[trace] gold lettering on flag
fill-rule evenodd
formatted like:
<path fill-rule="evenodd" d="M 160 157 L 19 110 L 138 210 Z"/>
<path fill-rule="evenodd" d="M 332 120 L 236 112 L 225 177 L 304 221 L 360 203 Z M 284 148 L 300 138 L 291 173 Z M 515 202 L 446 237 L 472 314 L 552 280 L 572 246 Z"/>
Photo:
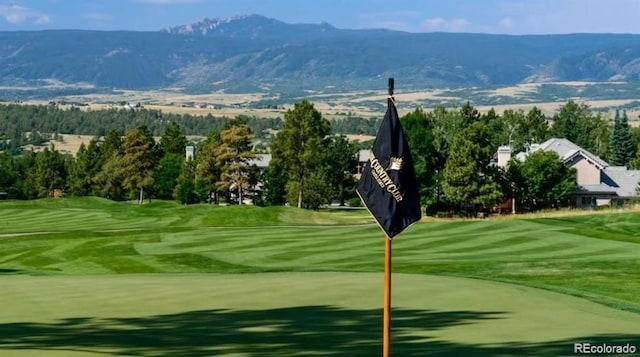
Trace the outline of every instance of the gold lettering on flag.
<path fill-rule="evenodd" d="M 399 190 L 386 171 L 372 153 L 369 160 L 371 167 L 371 171 L 374 178 L 380 187 L 384 189 L 391 194 L 396 201 L 399 202 L 403 200 L 403 198 Z"/>

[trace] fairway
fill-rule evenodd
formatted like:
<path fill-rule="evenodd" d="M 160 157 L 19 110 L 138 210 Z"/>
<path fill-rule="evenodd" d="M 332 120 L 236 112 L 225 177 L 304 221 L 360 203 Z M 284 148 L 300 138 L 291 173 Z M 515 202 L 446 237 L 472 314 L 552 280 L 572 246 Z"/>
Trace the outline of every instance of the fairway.
<path fill-rule="evenodd" d="M 141 206 L 89 198 L 0 203 L 0 285 L 3 290 L 0 311 L 0 356 L 80 356 L 103 355 L 161 356 L 378 356 L 381 346 L 383 237 L 365 210 L 342 210 L 314 212 L 287 207 L 219 207 L 206 205 L 182 206 L 169 202 L 156 202 Z M 637 211 L 612 211 L 604 214 L 570 215 L 548 218 L 468 220 L 427 220 L 414 225 L 394 241 L 393 310 L 393 352 L 399 356 L 449 355 L 504 356 L 573 355 L 573 342 L 640 345 L 640 216 Z"/>

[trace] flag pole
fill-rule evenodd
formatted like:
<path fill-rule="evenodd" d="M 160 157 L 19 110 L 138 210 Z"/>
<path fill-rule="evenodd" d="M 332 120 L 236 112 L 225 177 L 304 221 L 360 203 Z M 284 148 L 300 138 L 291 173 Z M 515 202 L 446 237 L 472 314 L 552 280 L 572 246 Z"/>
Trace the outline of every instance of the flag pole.
<path fill-rule="evenodd" d="M 356 191 L 364 204 L 385 234 L 385 244 L 383 310 L 383 357 L 389 357 L 391 346 L 391 289 L 392 267 L 392 239 L 410 225 L 420 220 L 421 216 L 418 187 L 412 158 L 409 149 L 408 140 L 403 131 L 398 115 L 393 96 L 394 88 L 394 79 L 389 77 L 389 97 L 387 101 L 387 110 L 377 133 L 369 159 L 365 164 Z"/>
<path fill-rule="evenodd" d="M 385 250 L 384 273 L 383 313 L 383 357 L 390 357 L 391 331 L 391 286 L 392 254 L 392 239 L 387 235 L 385 235 Z M 390 77 L 388 80 L 388 92 L 389 98 L 393 100 L 394 88 L 394 78 Z"/>
<path fill-rule="evenodd" d="M 391 322 L 391 282 L 392 240 L 385 234 L 385 252 L 384 275 L 384 279 L 383 316 L 383 357 L 389 357 L 390 355 Z"/>

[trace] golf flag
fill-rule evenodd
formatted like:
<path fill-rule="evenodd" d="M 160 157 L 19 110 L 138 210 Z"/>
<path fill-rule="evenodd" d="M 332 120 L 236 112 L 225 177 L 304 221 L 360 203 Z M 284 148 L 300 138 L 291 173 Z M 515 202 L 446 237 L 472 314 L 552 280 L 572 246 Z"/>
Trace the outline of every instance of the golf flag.
<path fill-rule="evenodd" d="M 418 190 L 413 163 L 408 144 L 400 123 L 394 101 L 390 96 L 388 100 L 388 107 L 374 142 L 371 156 L 365 165 L 357 189 L 358 193 L 363 202 L 389 238 L 393 238 L 407 227 L 421 218 Z"/>

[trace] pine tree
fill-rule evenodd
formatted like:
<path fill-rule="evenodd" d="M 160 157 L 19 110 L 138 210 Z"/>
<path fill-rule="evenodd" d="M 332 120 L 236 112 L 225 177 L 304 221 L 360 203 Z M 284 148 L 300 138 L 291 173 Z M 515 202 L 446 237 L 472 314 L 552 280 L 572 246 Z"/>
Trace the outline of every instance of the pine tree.
<path fill-rule="evenodd" d="M 273 146 L 272 154 L 276 162 L 280 162 L 288 169 L 289 179 L 287 189 L 289 202 L 297 202 L 297 207 L 314 206 L 305 201 L 305 191 L 310 190 L 319 190 L 324 191 L 324 187 L 310 184 L 312 180 L 315 184 L 323 183 L 320 178 L 327 175 L 323 173 L 326 154 L 326 138 L 330 131 L 330 123 L 316 110 L 311 102 L 304 100 L 285 113 L 285 121 L 283 129 L 277 134 Z M 298 198 L 293 200 L 294 195 Z"/>
<path fill-rule="evenodd" d="M 493 151 L 488 141 L 489 133 L 485 123 L 477 122 L 457 136 L 453 141 L 443 175 L 444 176 L 443 189 L 448 201 L 465 205 L 473 209 L 473 205 L 481 205 L 485 207 L 495 204 L 502 197 L 495 170 L 489 163 L 493 155 Z"/>
<path fill-rule="evenodd" d="M 199 202 L 198 194 L 196 192 L 195 175 L 196 169 L 196 165 L 194 161 L 190 160 L 184 163 L 181 173 L 177 180 L 177 184 L 174 190 L 173 197 L 181 203 L 185 205 Z"/>
<path fill-rule="evenodd" d="M 633 139 L 631 129 L 628 123 L 628 118 L 625 110 L 622 117 L 617 109 L 614 121 L 614 125 L 610 137 L 610 164 L 614 166 L 628 166 L 634 155 L 634 151 Z"/>
<path fill-rule="evenodd" d="M 211 132 L 206 140 L 200 144 L 196 158 L 197 164 L 196 171 L 196 175 L 200 183 L 207 187 L 209 198 L 212 198 L 214 203 L 218 203 L 218 193 L 217 184 L 220 179 L 221 172 L 221 168 L 216 156 L 217 154 L 218 148 L 221 144 L 220 132 L 216 131 Z"/>
<path fill-rule="evenodd" d="M 94 193 L 94 184 L 93 179 L 97 173 L 101 170 L 103 163 L 101 152 L 101 148 L 95 139 L 92 139 L 87 147 L 82 142 L 77 153 L 75 161 L 71 163 L 69 171 L 68 184 L 71 194 L 77 196 L 86 196 Z"/>
<path fill-rule="evenodd" d="M 340 201 L 340 206 L 344 206 L 347 198 L 351 195 L 355 195 L 355 181 L 353 175 L 358 163 L 356 155 L 357 151 L 354 145 L 344 136 L 338 136 L 331 139 L 328 148 L 327 163 L 326 161 L 328 179 L 333 189 L 333 196 Z"/>
<path fill-rule="evenodd" d="M 169 152 L 165 154 L 159 162 L 154 172 L 154 193 L 157 198 L 164 199 L 171 199 L 173 196 L 174 190 L 178 182 L 178 179 L 182 171 L 185 162 L 184 155 Z"/>
<path fill-rule="evenodd" d="M 124 143 L 124 153 L 121 159 L 122 168 L 124 176 L 124 186 L 130 190 L 139 190 L 138 203 L 142 204 L 144 197 L 144 188 L 150 187 L 154 182 L 153 173 L 156 166 L 154 149 L 155 143 L 153 138 L 144 126 L 131 131 L 125 136 Z"/>
<path fill-rule="evenodd" d="M 185 151 L 185 148 L 188 143 L 183 131 L 178 124 L 172 122 L 167 125 L 166 129 L 160 140 L 160 145 L 165 154 L 169 154 L 184 155 Z"/>
<path fill-rule="evenodd" d="M 224 130 L 220 133 L 221 143 L 216 150 L 216 159 L 221 170 L 220 178 L 217 184 L 218 189 L 229 192 L 234 191 L 239 205 L 242 204 L 247 190 L 249 189 L 250 183 L 249 167 L 248 161 L 256 157 L 252 150 L 251 139 L 253 138 L 249 126 L 245 124 L 238 123 Z"/>
<path fill-rule="evenodd" d="M 94 176 L 93 181 L 98 188 L 96 192 L 105 198 L 113 200 L 119 201 L 124 199 L 124 192 L 123 188 L 124 174 L 121 161 L 123 157 L 116 152 L 114 152 L 111 157 L 106 160 L 102 166 L 102 170 Z"/>

